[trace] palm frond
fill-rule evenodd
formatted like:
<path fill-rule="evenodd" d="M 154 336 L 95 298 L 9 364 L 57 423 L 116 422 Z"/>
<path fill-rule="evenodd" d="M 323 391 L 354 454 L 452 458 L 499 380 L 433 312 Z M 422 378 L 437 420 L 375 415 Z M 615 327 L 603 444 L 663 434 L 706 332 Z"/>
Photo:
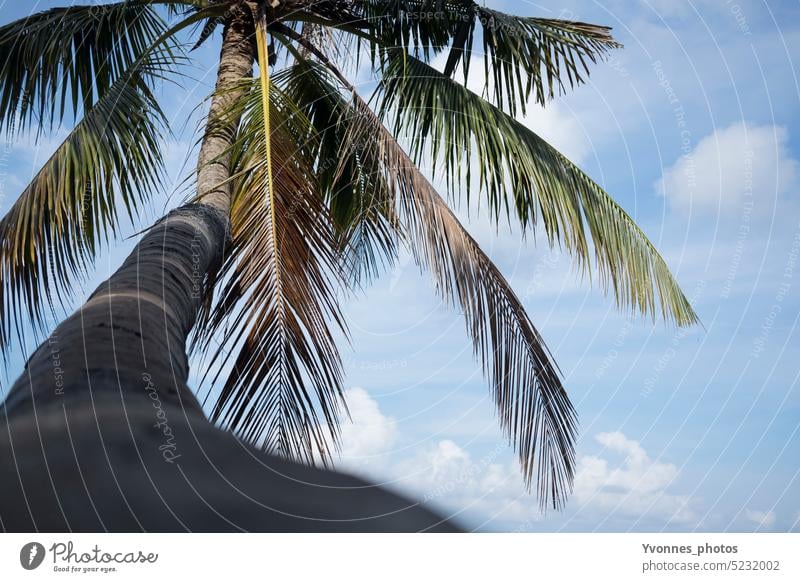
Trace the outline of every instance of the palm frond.
<path fill-rule="evenodd" d="M 475 47 L 476 30 L 480 31 L 485 78 L 492 87 L 490 94 L 493 103 L 514 115 L 518 110 L 523 111 L 531 98 L 542 104 L 559 93 L 585 82 L 589 75 L 589 65 L 621 45 L 612 38 L 609 27 L 570 21 L 518 16 L 487 8 L 471 0 L 357 0 L 356 5 L 364 19 L 372 25 L 376 42 L 372 43 L 374 60 L 386 50 L 401 49 L 427 61 L 436 54 L 447 49 L 448 55 L 445 67 L 446 76 L 453 76 L 460 64 L 466 81 Z"/>
<path fill-rule="evenodd" d="M 368 23 L 374 34 L 375 40 L 387 48 L 401 48 L 427 59 L 447 48 L 465 26 L 475 28 L 475 16 L 474 3 L 468 0 L 356 0 L 352 3 L 356 13 Z M 376 51 L 380 47 L 373 47 Z"/>
<path fill-rule="evenodd" d="M 219 19 L 211 17 L 207 19 L 204 23 L 197 39 L 191 49 L 193 51 L 199 48 L 211 37 L 219 24 Z"/>
<path fill-rule="evenodd" d="M 6 348 L 14 325 L 18 329 L 24 315 L 37 327 L 42 327 L 46 306 L 53 307 L 52 294 L 63 300 L 71 296 L 75 285 L 94 256 L 99 243 L 115 232 L 119 217 L 117 194 L 131 218 L 142 201 L 160 186 L 163 166 L 160 143 L 167 121 L 151 91 L 150 84 L 165 73 L 174 63 L 172 55 L 153 52 L 125 72 L 87 112 L 43 166 L 0 222 L 0 348 Z"/>
<path fill-rule="evenodd" d="M 341 84 L 330 78 L 323 63 L 302 59 L 276 75 L 275 80 L 289 98 L 306 116 L 314 129 L 314 136 L 307 138 L 308 145 L 313 144 L 314 171 L 324 200 L 329 210 L 335 231 L 345 276 L 356 285 L 366 284 L 394 263 L 397 255 L 400 236 L 395 207 L 383 195 L 387 187 L 374 157 L 363 151 L 363 144 L 355 144 L 353 148 L 341 148 L 352 124 L 358 122 L 358 114 L 343 94 Z"/>
<path fill-rule="evenodd" d="M 529 17 L 519 17 L 476 5 L 475 12 L 482 25 L 485 78 L 493 83 L 493 102 L 513 115 L 519 110 L 524 113 L 527 101 L 532 97 L 542 106 L 556 95 L 583 83 L 589 78 L 589 63 L 595 63 L 612 49 L 622 47 L 611 36 L 609 27 L 577 22 Z M 453 61 L 463 60 L 466 81 L 472 49 L 471 35 L 465 46 L 452 53 L 449 63 L 454 72 Z"/>
<path fill-rule="evenodd" d="M 353 106 L 361 113 L 343 147 L 348 148 L 357 143 L 364 144 L 380 164 L 382 173 L 390 189 L 386 194 L 397 202 L 400 220 L 408 237 L 410 249 L 418 264 L 432 275 L 441 296 L 463 312 L 475 352 L 491 384 L 501 426 L 517 450 L 526 484 L 534 483 L 542 506 L 560 507 L 571 487 L 575 466 L 576 415 L 543 340 L 505 278 L 463 227 L 444 201 L 377 117 L 355 93 Z"/>
<path fill-rule="evenodd" d="M 331 326 L 346 330 L 336 298 L 338 253 L 332 225 L 316 183 L 309 150 L 303 146 L 303 136 L 308 134 L 307 120 L 275 86 L 271 85 L 269 114 L 272 121 L 269 144 L 266 139 L 262 87 L 256 84 L 241 103 L 244 112 L 234 153 L 235 157 L 234 202 L 231 210 L 232 244 L 220 273 L 221 289 L 210 317 L 201 332 L 204 338 L 224 328 L 220 345 L 213 354 L 210 365 L 230 360 L 233 366 L 215 400 L 211 419 L 264 449 L 309 463 L 318 457 L 327 462 L 331 444 L 337 444 L 339 415 L 343 407 L 341 362 Z M 274 175 L 270 182 L 267 158 L 271 158 Z"/>
<path fill-rule="evenodd" d="M 234 0 L 155 0 L 155 3 L 167 6 L 167 12 L 170 17 L 196 17 L 200 15 L 205 15 L 204 19 L 197 23 L 203 25 L 198 27 L 199 33 L 190 51 L 197 50 L 211 37 L 219 25 L 223 23 L 227 10 L 234 4 Z"/>
<path fill-rule="evenodd" d="M 113 4 L 63 7 L 38 13 L 0 27 L 0 129 L 21 131 L 32 125 L 46 128 L 62 121 L 66 114 L 77 118 L 87 114 L 97 100 L 103 98 L 118 79 L 146 53 L 166 30 L 166 25 L 148 2 L 125 1 Z"/>
<path fill-rule="evenodd" d="M 503 212 L 515 212 L 523 227 L 534 228 L 541 221 L 551 245 L 562 241 L 584 268 L 591 260 L 590 237 L 593 244 L 594 256 L 604 288 L 612 288 L 618 305 L 673 320 L 680 326 L 697 323 L 697 316 L 658 251 L 632 219 L 602 188 L 558 151 L 520 122 L 420 60 L 396 50 L 387 63 L 381 86 L 381 114 L 394 119 L 393 129 L 396 135 L 407 135 L 411 141 L 412 157 L 419 161 L 428 149 L 435 160 L 444 160 L 444 171 L 451 188 L 464 179 L 469 190 L 472 149 L 474 144 L 480 165 L 480 185 L 496 218 Z"/>
<path fill-rule="evenodd" d="M 133 218 L 141 203 L 162 186 L 161 136 L 169 125 L 152 92 L 157 82 L 165 80 L 184 59 L 174 37 L 178 32 L 208 17 L 224 14 L 224 6 L 198 7 L 169 29 L 147 5 L 154 2 L 132 1 L 115 4 L 54 9 L 2 27 L 0 37 L 6 58 L 2 71 L 11 82 L 0 86 L 0 127 L 20 129 L 33 120 L 45 129 L 68 113 L 78 118 L 72 130 L 24 190 L 0 224 L 0 352 L 5 353 L 14 328 L 20 341 L 24 341 L 24 318 L 30 319 L 35 332 L 44 331 L 46 309 L 53 310 L 59 304 L 65 306 L 103 241 L 117 233 L 120 200 L 129 218 Z M 37 74 L 14 67 L 19 60 L 42 70 Z M 113 44 L 106 38 L 98 39 L 96 35 L 115 37 Z"/>

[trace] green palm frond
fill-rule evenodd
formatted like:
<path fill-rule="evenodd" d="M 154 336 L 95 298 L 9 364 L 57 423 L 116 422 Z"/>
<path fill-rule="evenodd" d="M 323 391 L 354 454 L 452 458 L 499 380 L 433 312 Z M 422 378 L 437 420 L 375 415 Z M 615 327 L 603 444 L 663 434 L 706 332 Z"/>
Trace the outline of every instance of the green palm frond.
<path fill-rule="evenodd" d="M 97 100 L 104 97 L 118 79 L 146 53 L 166 30 L 166 25 L 148 2 L 127 1 L 105 5 L 71 6 L 38 13 L 0 27 L 0 129 L 21 131 L 32 125 L 45 129 L 61 122 L 66 114 L 79 118 L 87 114 Z"/>
<path fill-rule="evenodd" d="M 480 185 L 496 218 L 504 211 L 515 212 L 523 227 L 534 228 L 541 221 L 551 244 L 561 241 L 585 267 L 594 254 L 603 287 L 612 288 L 618 305 L 673 320 L 680 326 L 697 323 L 697 316 L 659 253 L 634 221 L 605 191 L 568 159 L 520 122 L 420 60 L 396 50 L 387 62 L 381 86 L 381 114 L 394 119 L 393 131 L 410 138 L 413 159 L 420 160 L 428 149 L 434 160 L 442 160 L 449 185 L 453 187 L 464 178 L 468 189 L 473 144 L 480 163 Z"/>
<path fill-rule="evenodd" d="M 595 63 L 612 49 L 622 47 L 610 36 L 610 28 L 579 22 L 515 16 L 475 5 L 475 10 L 482 27 L 485 78 L 493 82 L 493 102 L 513 114 L 518 110 L 525 111 L 526 102 L 532 97 L 541 105 L 556 95 L 576 86 L 585 82 L 589 75 L 589 63 Z M 466 81 L 472 49 L 471 34 L 463 47 L 456 46 L 449 56 L 446 72 L 454 72 L 456 63 L 463 61 Z"/>
<path fill-rule="evenodd" d="M 382 43 L 385 47 L 398 48 L 413 52 L 427 59 L 447 48 L 459 35 L 459 31 L 466 27 L 474 29 L 475 23 L 475 14 L 473 2 L 465 0 L 355 0 L 353 4 L 356 11 L 370 26 L 375 36 L 376 41 Z"/>
<path fill-rule="evenodd" d="M 483 41 L 479 53 L 482 57 L 486 80 L 493 86 L 489 96 L 495 104 L 513 114 L 520 110 L 524 112 L 528 100 L 533 98 L 541 105 L 558 93 L 585 82 L 589 75 L 589 65 L 620 45 L 611 37 L 610 28 L 579 22 L 512 15 L 487 8 L 471 0 L 357 0 L 355 4 L 365 20 L 371 24 L 376 42 L 372 43 L 374 59 L 387 50 L 401 49 L 427 61 L 441 51 L 449 51 L 444 74 L 452 77 L 460 64 L 466 81 L 475 47 L 476 30 Z"/>
<path fill-rule="evenodd" d="M 166 5 L 168 15 L 172 17 L 193 17 L 204 16 L 197 22 L 199 33 L 190 50 L 194 51 L 203 45 L 213 34 L 218 27 L 223 24 L 226 12 L 235 2 L 231 0 L 155 0 L 159 4 Z"/>
<path fill-rule="evenodd" d="M 337 302 L 338 251 L 332 223 L 316 183 L 309 150 L 302 143 L 309 130 L 305 117 L 273 84 L 270 93 L 271 143 L 266 142 L 261 86 L 255 85 L 240 102 L 244 112 L 235 151 L 234 203 L 231 210 L 232 242 L 220 273 L 221 289 L 209 319 L 201 331 L 203 339 L 224 328 L 220 346 L 216 348 L 209 365 L 230 360 L 233 366 L 213 404 L 212 419 L 266 450 L 308 462 L 318 458 L 327 461 L 331 444 L 335 444 L 338 436 L 338 418 L 343 406 L 341 362 L 331 327 L 346 329 Z M 267 161 L 269 150 L 274 174 L 271 189 Z"/>
<path fill-rule="evenodd" d="M 162 174 L 161 136 L 168 123 L 151 91 L 151 84 L 165 73 L 175 62 L 171 53 L 151 53 L 122 75 L 87 112 L 43 166 L 0 222 L 0 348 L 8 345 L 12 328 L 26 317 L 39 327 L 43 322 L 45 305 L 53 306 L 52 292 L 61 300 L 71 296 L 76 282 L 94 257 L 98 242 L 115 231 L 118 221 L 117 194 L 124 205 L 128 215 L 132 216 L 139 204 L 158 188 Z"/>

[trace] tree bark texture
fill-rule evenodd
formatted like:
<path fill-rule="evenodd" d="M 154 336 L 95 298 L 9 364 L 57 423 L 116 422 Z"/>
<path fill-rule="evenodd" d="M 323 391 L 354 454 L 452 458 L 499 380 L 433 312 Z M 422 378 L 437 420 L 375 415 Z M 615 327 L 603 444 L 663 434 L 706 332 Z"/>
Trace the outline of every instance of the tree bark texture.
<path fill-rule="evenodd" d="M 235 138 L 239 118 L 224 114 L 229 108 L 242 94 L 242 88 L 237 84 L 241 80 L 252 76 L 255 48 L 254 31 L 250 19 L 246 18 L 242 8 L 234 8 L 225 27 L 215 90 L 212 97 L 207 125 L 198 157 L 197 187 L 199 200 L 228 214 L 231 200 L 230 168 L 231 160 L 229 149 Z"/>
<path fill-rule="evenodd" d="M 186 351 L 186 339 L 195 322 L 201 304 L 206 274 L 220 256 L 226 233 L 226 218 L 218 211 L 208 206 L 193 203 L 172 211 L 149 230 L 117 271 L 94 291 L 82 307 L 56 327 L 48 339 L 38 347 L 26 364 L 25 370 L 11 388 L 4 404 L 3 414 L 11 416 L 35 411 L 42 406 L 88 400 L 99 394 L 112 393 L 126 400 L 132 397 L 147 398 L 144 377 L 154 387 L 162 401 L 178 404 L 193 414 L 203 414 L 198 401 L 187 385 L 189 366 Z"/>

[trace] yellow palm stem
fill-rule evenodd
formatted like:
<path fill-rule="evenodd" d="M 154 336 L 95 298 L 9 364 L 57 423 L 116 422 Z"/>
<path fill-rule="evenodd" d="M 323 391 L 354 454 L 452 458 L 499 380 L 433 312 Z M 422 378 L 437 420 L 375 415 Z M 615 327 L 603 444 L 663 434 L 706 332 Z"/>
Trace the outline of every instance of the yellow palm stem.
<path fill-rule="evenodd" d="M 273 254 L 275 266 L 275 274 L 280 286 L 280 272 L 278 268 L 278 256 L 275 209 L 275 198 L 273 184 L 271 157 L 270 101 L 269 96 L 270 86 L 267 37 L 267 25 L 265 16 L 257 18 L 256 33 L 259 73 L 262 95 L 262 103 L 264 123 L 267 171 L 267 193 L 270 212 L 273 246 Z"/>

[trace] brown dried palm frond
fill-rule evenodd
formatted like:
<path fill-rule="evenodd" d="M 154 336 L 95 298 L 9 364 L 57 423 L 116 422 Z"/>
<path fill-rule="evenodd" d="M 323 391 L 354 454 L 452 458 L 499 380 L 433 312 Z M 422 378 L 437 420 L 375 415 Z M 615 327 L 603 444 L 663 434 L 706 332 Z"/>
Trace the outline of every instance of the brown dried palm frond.
<path fill-rule="evenodd" d="M 220 364 L 226 376 L 219 394 L 214 395 L 212 419 L 245 439 L 275 453 L 309 462 L 320 457 L 325 462 L 338 434 L 338 418 L 343 407 L 341 363 L 332 328 L 345 330 L 336 295 L 338 287 L 338 253 L 333 228 L 302 141 L 307 129 L 302 112 L 292 109 L 273 85 L 270 91 L 271 142 L 266 143 L 261 87 L 255 85 L 243 101 L 244 114 L 235 150 L 234 202 L 231 210 L 232 242 L 220 274 L 220 292 L 213 311 L 202 333 L 205 337 L 224 329 L 219 346 L 215 346 L 210 365 Z M 270 189 L 266 148 L 270 149 L 274 177 Z M 229 371 L 223 367 L 228 360 L 233 364 Z"/>

